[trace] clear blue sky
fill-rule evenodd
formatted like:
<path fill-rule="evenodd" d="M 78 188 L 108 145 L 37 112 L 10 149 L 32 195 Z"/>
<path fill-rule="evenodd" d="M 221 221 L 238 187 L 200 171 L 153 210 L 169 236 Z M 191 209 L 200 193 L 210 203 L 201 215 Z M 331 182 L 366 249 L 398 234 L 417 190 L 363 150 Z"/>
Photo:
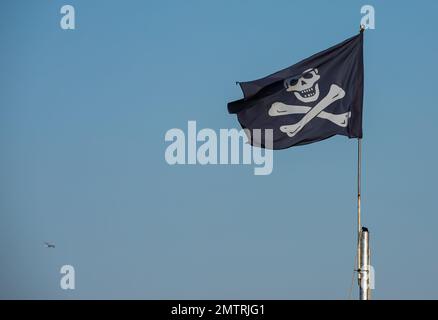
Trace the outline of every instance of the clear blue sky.
<path fill-rule="evenodd" d="M 16 1 L 2 1 L 0 7 L 0 200 L 0 298 L 137 298 L 346 299 L 352 276 L 356 239 L 356 141 L 340 136 L 318 143 L 275 152 L 273 173 L 269 176 L 254 176 L 251 166 L 169 166 L 164 159 L 164 133 L 172 127 L 185 128 L 188 120 L 196 120 L 199 128 L 239 128 L 235 116 L 227 114 L 226 103 L 243 96 L 234 81 L 252 80 L 281 69 L 358 33 L 361 5 L 374 4 L 376 12 L 376 29 L 365 33 L 365 80 L 363 160 L 363 220 L 371 231 L 372 263 L 376 271 L 375 299 L 438 298 L 436 270 L 438 270 L 436 189 L 438 156 L 436 137 L 438 110 L 435 95 L 438 75 L 436 28 L 437 2 L 419 1 L 406 5 L 393 1 L 169 1 L 85 1 L 64 0 Z M 76 268 L 76 291 L 61 291 L 59 268 L 66 263 Z M 76 31 L 60 30 L 60 9 L 65 3 L 76 6 Z M 48 240 L 56 243 L 56 250 L 45 249 L 42 242 Z"/>

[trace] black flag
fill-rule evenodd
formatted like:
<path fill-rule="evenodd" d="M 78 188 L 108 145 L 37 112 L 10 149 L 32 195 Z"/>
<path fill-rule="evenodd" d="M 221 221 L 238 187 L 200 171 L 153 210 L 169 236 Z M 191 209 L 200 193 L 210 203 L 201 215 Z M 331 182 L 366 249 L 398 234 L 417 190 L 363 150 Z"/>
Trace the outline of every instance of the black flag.
<path fill-rule="evenodd" d="M 261 141 L 255 141 L 254 137 L 250 141 L 253 145 L 264 147 L 264 129 L 273 129 L 273 149 L 282 149 L 297 145 L 302 145 L 323 140 L 338 134 L 347 136 L 351 138 L 362 138 L 363 84 L 364 80 L 363 61 L 363 31 L 359 34 L 287 68 L 266 77 L 253 81 L 239 83 L 244 95 L 243 99 L 228 103 L 228 112 L 236 114 L 242 127 L 248 129 L 250 133 L 255 129 L 262 129 Z"/>

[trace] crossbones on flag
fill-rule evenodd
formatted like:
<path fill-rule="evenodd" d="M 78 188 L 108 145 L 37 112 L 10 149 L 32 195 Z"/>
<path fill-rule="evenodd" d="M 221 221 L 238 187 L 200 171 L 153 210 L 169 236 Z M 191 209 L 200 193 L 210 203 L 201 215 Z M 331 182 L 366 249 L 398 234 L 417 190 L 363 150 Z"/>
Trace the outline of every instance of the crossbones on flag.
<path fill-rule="evenodd" d="M 236 114 L 241 126 L 248 131 L 250 143 L 255 146 L 264 147 L 264 129 L 273 129 L 273 149 L 282 149 L 297 145 L 302 145 L 323 140 L 338 134 L 354 138 L 362 138 L 363 76 L 363 32 L 332 47 L 314 55 L 292 66 L 260 79 L 252 81 L 239 83 L 244 95 L 243 99 L 228 103 L 228 113 Z M 254 129 L 261 129 L 261 141 L 250 136 Z"/>

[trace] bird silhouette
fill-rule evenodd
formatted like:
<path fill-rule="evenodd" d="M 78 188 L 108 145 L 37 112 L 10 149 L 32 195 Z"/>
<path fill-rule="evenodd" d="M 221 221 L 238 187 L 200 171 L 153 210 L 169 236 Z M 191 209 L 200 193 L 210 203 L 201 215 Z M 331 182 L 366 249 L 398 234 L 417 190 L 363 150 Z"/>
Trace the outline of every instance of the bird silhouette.
<path fill-rule="evenodd" d="M 44 242 L 45 246 L 48 248 L 55 248 L 55 245 L 51 243 L 47 242 Z"/>

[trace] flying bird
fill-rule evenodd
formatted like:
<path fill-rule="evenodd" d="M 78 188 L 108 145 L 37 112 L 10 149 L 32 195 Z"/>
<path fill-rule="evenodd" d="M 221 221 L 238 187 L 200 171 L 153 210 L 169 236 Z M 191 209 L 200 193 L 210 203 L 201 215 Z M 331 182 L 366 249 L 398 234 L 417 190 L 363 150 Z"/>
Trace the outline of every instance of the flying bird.
<path fill-rule="evenodd" d="M 48 248 L 55 248 L 55 245 L 51 243 L 47 242 L 44 242 L 45 246 Z"/>

